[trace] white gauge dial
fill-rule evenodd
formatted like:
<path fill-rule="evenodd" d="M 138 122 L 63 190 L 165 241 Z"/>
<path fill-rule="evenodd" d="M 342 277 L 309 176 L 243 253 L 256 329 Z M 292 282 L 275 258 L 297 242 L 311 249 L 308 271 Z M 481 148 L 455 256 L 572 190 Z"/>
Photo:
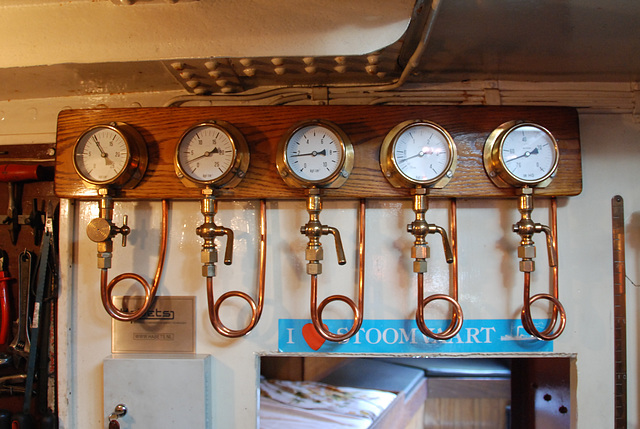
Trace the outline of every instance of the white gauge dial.
<path fill-rule="evenodd" d="M 412 181 L 419 183 L 426 183 L 436 181 L 447 172 L 451 164 L 451 148 L 448 138 L 438 129 L 426 124 L 417 124 L 404 130 L 398 135 L 393 148 L 393 159 L 400 173 Z"/>
<path fill-rule="evenodd" d="M 177 151 L 177 161 L 183 173 L 196 182 L 211 183 L 222 177 L 233 167 L 236 154 L 235 146 L 230 135 L 222 128 L 212 125 L 201 125 L 189 130 L 180 141 Z"/>
<path fill-rule="evenodd" d="M 94 127 L 83 134 L 78 140 L 74 149 L 74 165 L 79 175 L 88 182 L 96 184 L 109 184 L 116 180 L 125 170 L 128 165 L 130 156 L 129 145 L 124 135 L 115 127 L 106 125 Z"/>
<path fill-rule="evenodd" d="M 315 124 L 302 127 L 292 134 L 286 146 L 286 159 L 291 172 L 304 181 L 313 182 L 319 182 L 328 179 L 341 169 L 344 157 L 344 149 L 339 136 L 332 130 L 322 125 Z"/>
<path fill-rule="evenodd" d="M 186 186 L 193 187 L 205 187 L 211 185 L 218 187 L 233 187 L 243 178 L 248 168 L 249 160 L 249 153 L 247 144 L 241 132 L 227 122 L 221 121 L 207 121 L 196 125 L 188 129 L 179 140 L 175 153 L 174 164 L 177 175 Z"/>
<path fill-rule="evenodd" d="M 383 172 L 392 185 L 396 187 L 409 187 L 422 186 L 443 187 L 451 178 L 455 169 L 457 158 L 457 153 L 455 145 L 451 136 L 444 128 L 432 122 L 423 120 L 408 120 L 397 125 L 386 136 L 381 147 L 380 156 L 380 162 Z"/>
<path fill-rule="evenodd" d="M 501 156 L 506 170 L 516 178 L 525 182 L 536 182 L 544 180 L 552 174 L 557 164 L 557 148 L 555 140 L 549 132 L 537 126 L 529 124 L 525 124 L 512 128 L 505 136 L 502 143 Z"/>
<path fill-rule="evenodd" d="M 276 164 L 279 173 L 285 183 L 294 188 L 309 188 L 313 187 L 334 188 L 342 186 L 348 178 L 353 166 L 354 152 L 353 147 L 348 137 L 337 125 L 332 122 L 320 119 L 302 121 L 289 129 L 280 140 L 277 151 Z"/>

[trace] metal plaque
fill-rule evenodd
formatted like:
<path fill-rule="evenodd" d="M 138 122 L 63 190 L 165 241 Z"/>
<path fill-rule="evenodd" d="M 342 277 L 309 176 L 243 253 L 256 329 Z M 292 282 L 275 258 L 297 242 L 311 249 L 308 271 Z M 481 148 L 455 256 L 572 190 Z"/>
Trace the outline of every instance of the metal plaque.
<path fill-rule="evenodd" d="M 144 316 L 134 322 L 123 322 L 112 319 L 112 353 L 195 353 L 195 296 L 157 296 L 153 304 Z M 143 296 L 116 296 L 113 303 L 120 309 L 132 309 L 139 308 L 143 302 Z"/>

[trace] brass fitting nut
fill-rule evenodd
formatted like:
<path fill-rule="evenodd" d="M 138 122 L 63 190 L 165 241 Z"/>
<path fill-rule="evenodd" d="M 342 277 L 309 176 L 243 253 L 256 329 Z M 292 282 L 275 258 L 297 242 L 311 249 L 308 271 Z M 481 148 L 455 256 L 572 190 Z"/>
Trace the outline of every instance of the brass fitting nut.
<path fill-rule="evenodd" d="M 99 251 L 97 261 L 97 265 L 99 269 L 110 269 L 111 267 L 112 254 L 110 253 L 100 253 Z"/>
<path fill-rule="evenodd" d="M 535 269 L 535 262 L 532 260 L 523 260 L 519 262 L 519 268 L 521 272 L 533 272 Z"/>
<path fill-rule="evenodd" d="M 218 253 L 216 248 L 206 248 L 208 249 L 203 249 L 201 252 L 201 263 L 206 264 L 214 264 L 218 262 Z"/>
<path fill-rule="evenodd" d="M 202 267 L 202 276 L 205 277 L 215 277 L 216 273 L 216 266 L 212 264 L 204 264 Z"/>
<path fill-rule="evenodd" d="M 322 273 L 322 264 L 319 262 L 310 262 L 307 264 L 307 268 L 306 270 L 308 275 L 318 275 Z"/>
<path fill-rule="evenodd" d="M 418 273 L 426 273 L 427 271 L 427 261 L 425 260 L 417 260 L 413 261 L 413 272 Z"/>
<path fill-rule="evenodd" d="M 308 261 L 319 261 L 323 259 L 323 248 L 321 247 L 313 247 L 311 248 L 307 247 L 305 251 L 305 259 Z"/>
<path fill-rule="evenodd" d="M 519 258 L 528 259 L 532 259 L 536 257 L 536 249 L 534 245 L 522 245 L 518 247 L 518 249 L 517 254 Z"/>
<path fill-rule="evenodd" d="M 412 246 L 411 251 L 411 257 L 415 259 L 426 259 L 430 258 L 430 249 L 428 245 L 419 245 L 417 246 Z"/>

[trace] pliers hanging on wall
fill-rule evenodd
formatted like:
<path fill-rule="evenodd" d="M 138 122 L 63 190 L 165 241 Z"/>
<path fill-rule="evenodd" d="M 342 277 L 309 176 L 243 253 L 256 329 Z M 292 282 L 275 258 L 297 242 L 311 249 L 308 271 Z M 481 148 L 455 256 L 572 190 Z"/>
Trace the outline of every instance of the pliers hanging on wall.
<path fill-rule="evenodd" d="M 8 256 L 5 250 L 0 250 L 0 326 L 0 345 L 6 343 L 10 328 L 10 311 L 8 291 L 9 285 L 11 278 L 8 272 Z"/>

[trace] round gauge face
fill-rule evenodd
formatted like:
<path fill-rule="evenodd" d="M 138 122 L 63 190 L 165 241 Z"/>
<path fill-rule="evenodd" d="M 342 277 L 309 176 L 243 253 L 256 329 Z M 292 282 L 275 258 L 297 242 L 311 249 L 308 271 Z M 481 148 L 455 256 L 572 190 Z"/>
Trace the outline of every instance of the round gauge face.
<path fill-rule="evenodd" d="M 285 145 L 285 161 L 291 172 L 301 180 L 311 183 L 323 182 L 332 177 L 341 170 L 344 163 L 345 153 L 344 143 L 338 134 L 328 127 L 321 124 L 312 124 L 301 127 L 290 136 Z"/>
<path fill-rule="evenodd" d="M 429 124 L 419 123 L 403 129 L 397 136 L 391 154 L 394 163 L 399 173 L 411 182 L 418 184 L 429 184 L 438 180 L 448 172 L 452 163 L 452 144 L 447 135 L 439 129 Z"/>
<path fill-rule="evenodd" d="M 188 131 L 179 142 L 176 154 L 176 161 L 182 173 L 194 182 L 205 184 L 215 183 L 229 172 L 234 165 L 236 157 L 236 149 L 233 139 L 223 128 L 210 124 L 201 124 Z"/>
<path fill-rule="evenodd" d="M 77 142 L 74 149 L 74 165 L 79 175 L 88 182 L 99 184 L 109 184 L 119 177 L 124 171 L 128 165 L 130 154 L 129 150 L 129 145 L 125 138 L 116 128 L 109 126 L 98 126 L 89 130 L 82 135 Z"/>
<path fill-rule="evenodd" d="M 552 175 L 557 167 L 558 155 L 557 143 L 550 133 L 543 128 L 530 124 L 525 124 L 511 128 L 503 138 L 500 153 L 501 159 L 505 169 L 516 179 L 525 183 L 539 183 Z"/>

